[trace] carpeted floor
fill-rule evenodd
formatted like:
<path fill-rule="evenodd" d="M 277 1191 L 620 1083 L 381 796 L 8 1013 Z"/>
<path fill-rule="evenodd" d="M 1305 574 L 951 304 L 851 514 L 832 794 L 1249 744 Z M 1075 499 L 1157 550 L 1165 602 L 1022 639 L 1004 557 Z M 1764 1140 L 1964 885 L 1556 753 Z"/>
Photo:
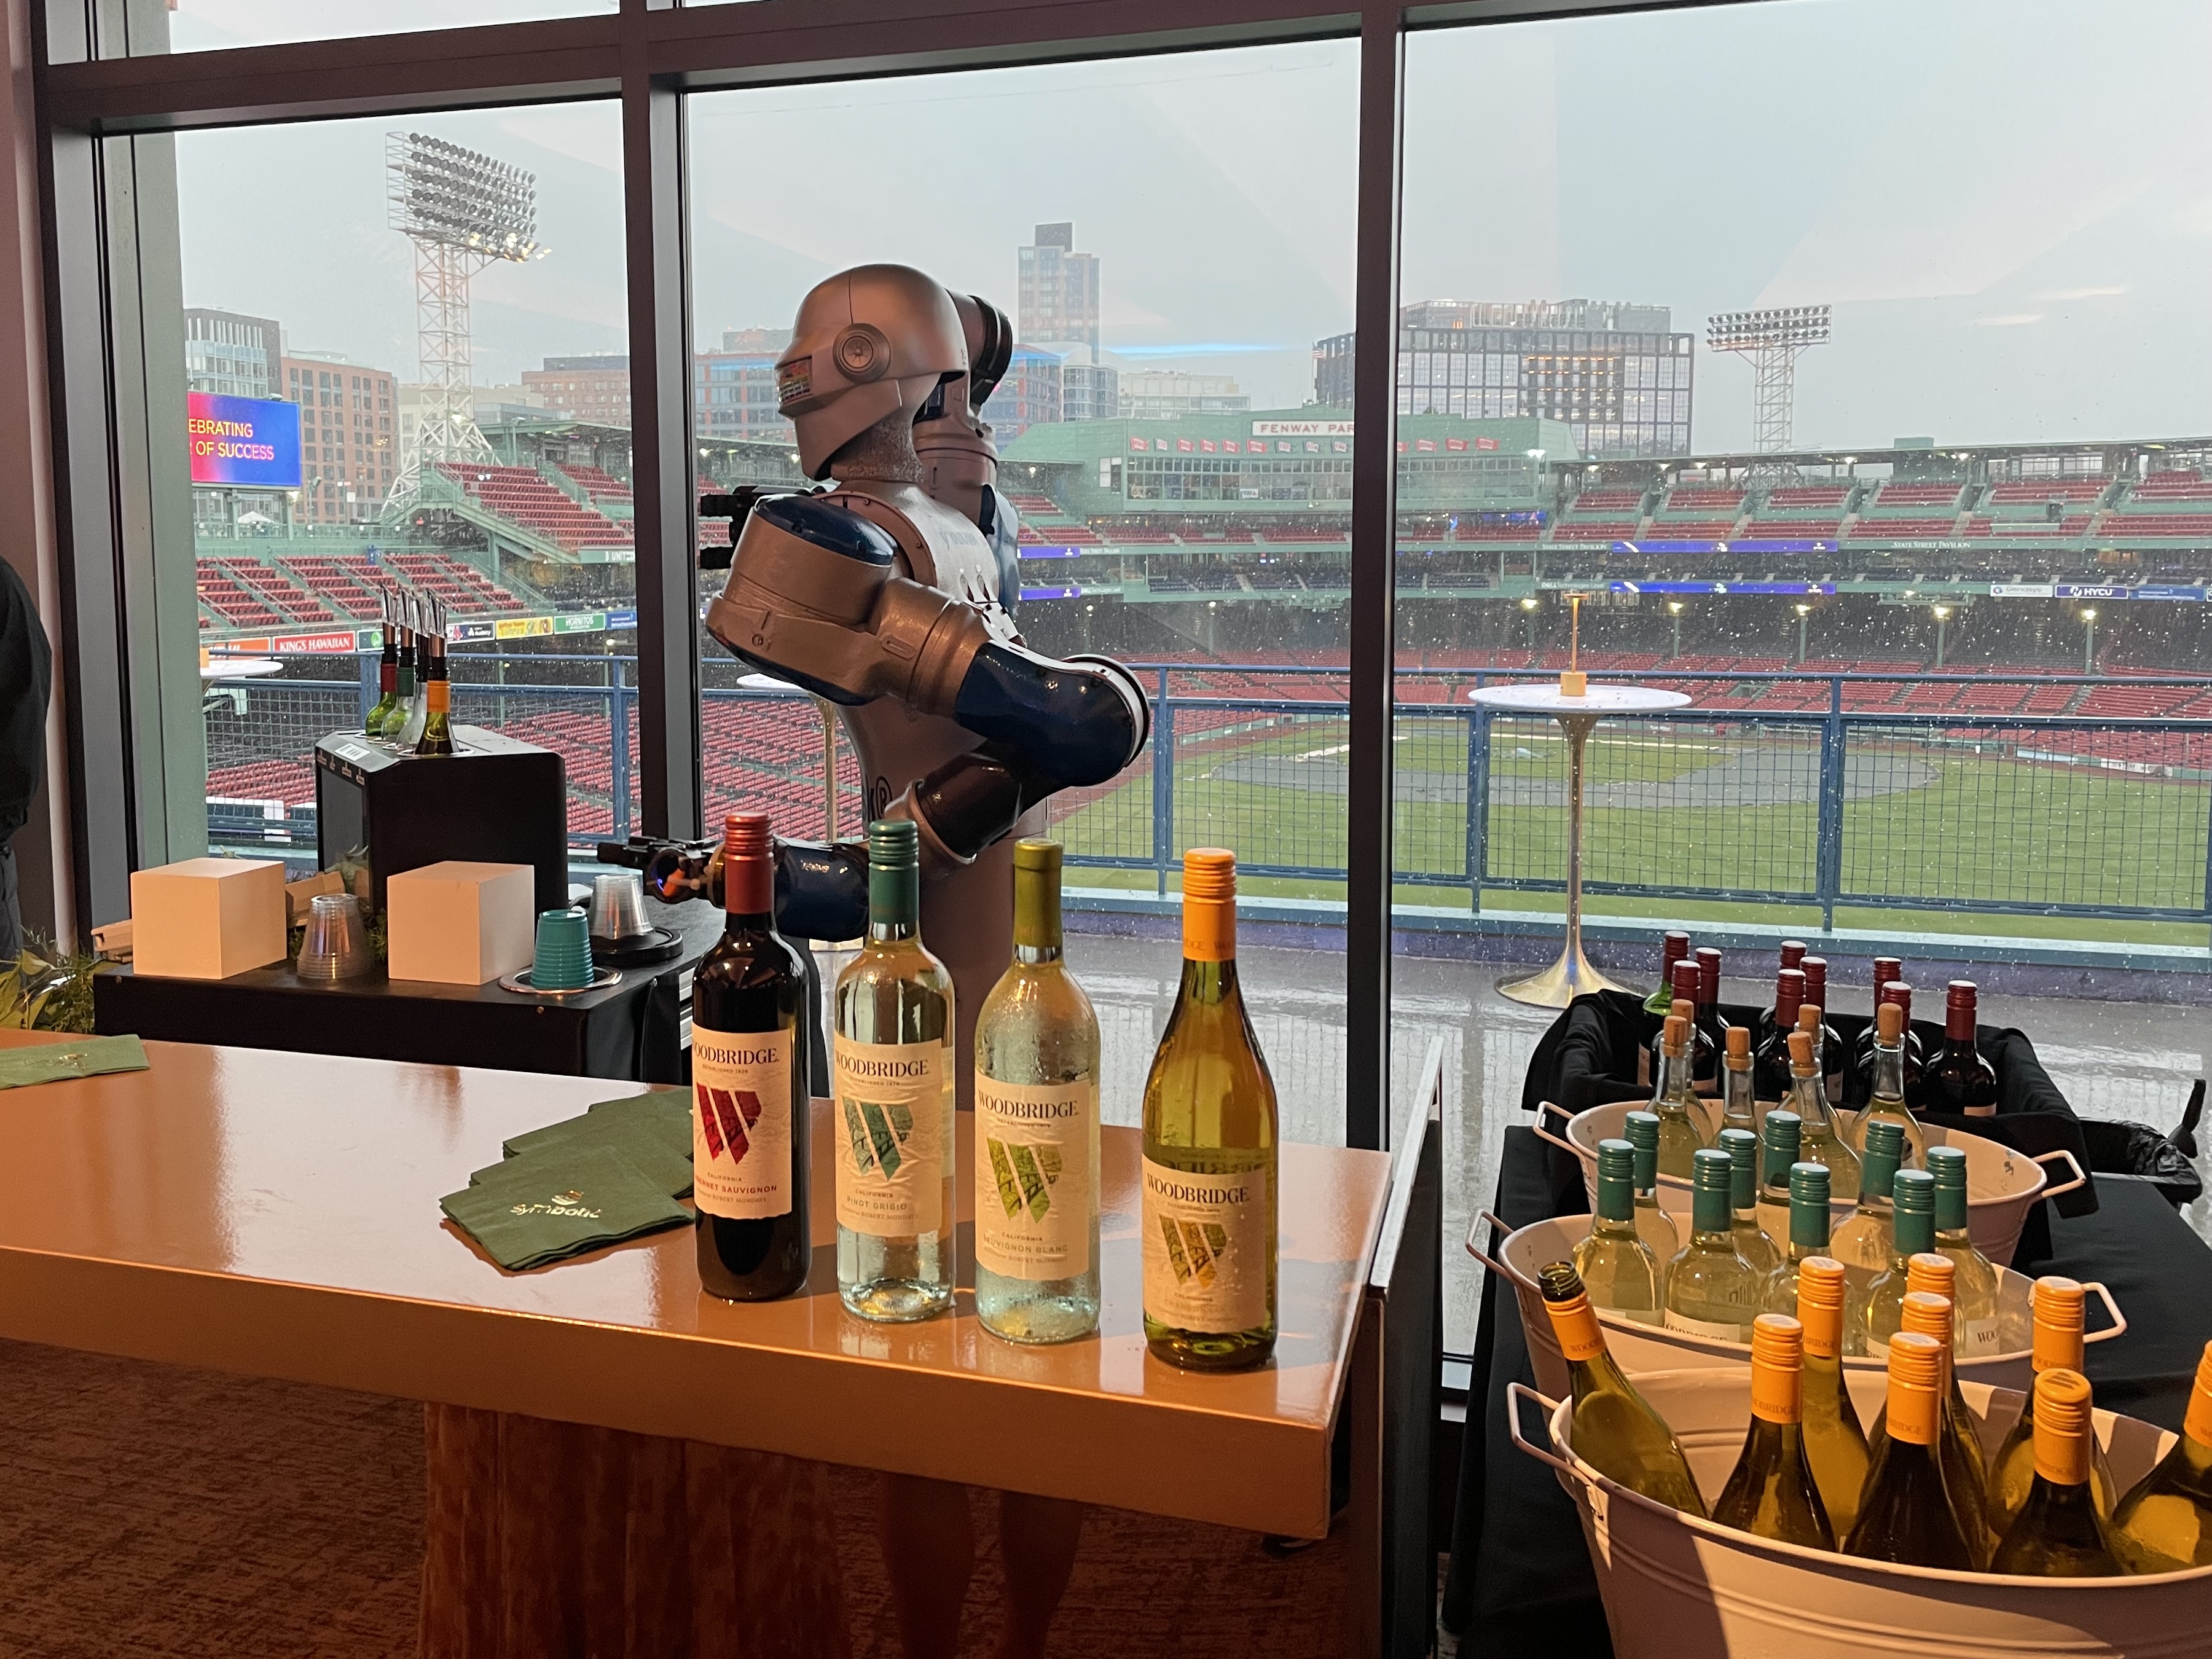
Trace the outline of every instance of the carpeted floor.
<path fill-rule="evenodd" d="M 414 1652 L 423 1533 L 422 1411 L 414 1403 L 0 1342 L 0 1659 L 405 1659 Z M 1119 1659 L 1212 1659 L 1224 1650 L 1263 1651 L 1272 1659 L 1322 1659 L 1336 1653 L 1346 1564 L 1337 1540 L 1279 1560 L 1249 1534 L 1100 1509 L 1089 1513 L 1075 1570 L 1052 1632 L 1053 1655 L 1113 1654 Z M 833 1485 L 845 1537 L 843 1601 L 854 1659 L 901 1659 L 872 1525 L 877 1480 L 864 1471 L 837 1469 Z M 967 1602 L 962 1652 L 989 1654 L 999 1626 L 998 1504 L 980 1494 L 973 1501 L 978 1562 Z"/>

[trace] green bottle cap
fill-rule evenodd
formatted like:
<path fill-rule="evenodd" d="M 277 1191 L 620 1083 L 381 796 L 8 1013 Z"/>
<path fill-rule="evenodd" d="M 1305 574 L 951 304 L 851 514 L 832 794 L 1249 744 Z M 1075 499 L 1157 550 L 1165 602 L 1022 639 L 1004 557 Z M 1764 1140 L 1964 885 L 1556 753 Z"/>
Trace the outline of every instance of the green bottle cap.
<path fill-rule="evenodd" d="M 1901 1160 L 1903 1137 L 1901 1127 L 1893 1122 L 1877 1121 L 1868 1127 L 1865 1150 L 1862 1163 L 1861 1192 L 1863 1202 L 1868 1197 L 1886 1197 L 1890 1192 Z"/>
<path fill-rule="evenodd" d="M 1768 1112 L 1764 1120 L 1761 1133 L 1765 1152 L 1763 1176 L 1765 1182 L 1778 1186 L 1786 1184 L 1788 1168 L 1798 1159 L 1802 1120 L 1794 1113 L 1779 1109 Z"/>
<path fill-rule="evenodd" d="M 1893 1232 L 1897 1255 L 1904 1257 L 1933 1249 L 1935 1232 L 1935 1179 L 1926 1170 L 1899 1170 L 1893 1178 L 1893 1189 L 1894 1211 Z"/>
<path fill-rule="evenodd" d="M 1966 1153 L 1957 1148 L 1940 1147 L 1929 1149 L 1926 1166 L 1935 1182 L 1934 1215 L 1936 1229 L 1941 1233 L 1964 1230 L 1968 1226 Z"/>
<path fill-rule="evenodd" d="M 1692 1229 L 1700 1232 L 1729 1231 L 1732 1227 L 1733 1178 L 1729 1154 L 1717 1148 L 1700 1148 L 1692 1154 Z"/>
<path fill-rule="evenodd" d="M 1740 1211 L 1751 1208 L 1755 1205 L 1759 1176 L 1758 1138 L 1753 1132 L 1738 1127 L 1723 1128 L 1717 1138 L 1719 1148 L 1729 1153 L 1731 1162 L 1733 1207 Z"/>
<path fill-rule="evenodd" d="M 1626 1139 L 1609 1139 L 1600 1141 L 1597 1161 L 1596 1214 L 1600 1218 L 1619 1222 L 1633 1218 L 1633 1181 L 1636 1154 L 1634 1147 Z"/>
<path fill-rule="evenodd" d="M 1632 1179 L 1635 1190 L 1642 1191 L 1656 1188 L 1659 1121 L 1656 1115 L 1647 1111 L 1638 1110 L 1626 1114 L 1625 1122 L 1626 1135 L 1635 1152 Z"/>
<path fill-rule="evenodd" d="M 1868 1151 L 1883 1151 L 1899 1162 L 1902 1162 L 1906 1143 L 1904 1126 L 1892 1119 L 1883 1118 L 1870 1121 L 1866 1127 L 1866 1143 Z"/>
<path fill-rule="evenodd" d="M 1042 838 L 1025 838 L 1017 842 L 1013 854 L 1014 879 L 1013 943 L 1018 947 L 1057 950 L 1062 944 L 1061 893 L 1063 849 L 1058 842 Z"/>
<path fill-rule="evenodd" d="M 911 820 L 878 819 L 869 823 L 866 837 L 869 872 L 869 909 L 871 924 L 919 925 L 919 846 L 917 825 Z"/>
<path fill-rule="evenodd" d="M 1789 1170 L 1790 1241 L 1793 1245 L 1825 1250 L 1829 1243 L 1831 1175 L 1826 1165 L 1800 1160 L 1792 1164 Z"/>

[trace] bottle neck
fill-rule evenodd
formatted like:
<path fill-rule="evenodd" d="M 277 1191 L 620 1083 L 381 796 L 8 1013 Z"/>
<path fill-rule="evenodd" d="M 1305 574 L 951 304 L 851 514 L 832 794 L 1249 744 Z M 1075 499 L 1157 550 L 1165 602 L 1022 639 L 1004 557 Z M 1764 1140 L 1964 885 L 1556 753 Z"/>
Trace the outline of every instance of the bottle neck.
<path fill-rule="evenodd" d="M 1679 1101 L 1680 1097 L 1694 1093 L 1690 1045 L 1686 1044 L 1680 1054 L 1668 1054 L 1662 1047 L 1660 1076 L 1655 1099 L 1660 1102 Z"/>
<path fill-rule="evenodd" d="M 1753 1074 L 1748 1066 L 1739 1069 L 1732 1066 L 1723 1068 L 1723 1115 L 1729 1122 L 1741 1122 L 1748 1127 L 1756 1119 Z"/>
<path fill-rule="evenodd" d="M 724 901 L 729 931 L 757 931 L 750 925 L 757 921 L 773 922 L 775 867 L 772 858 L 757 856 L 731 857 L 726 854 L 723 865 Z"/>
<path fill-rule="evenodd" d="M 1946 1016 L 1947 1039 L 1949 1042 L 1971 1047 L 1975 1043 L 1978 1012 L 1973 1004 L 1968 1003 L 1962 1006 L 1956 1004 L 1947 1005 Z"/>
<path fill-rule="evenodd" d="M 1902 1042 L 1889 1045 L 1877 1038 L 1874 1050 L 1872 1094 L 1875 1098 L 1901 1101 L 1904 1097 L 1904 1048 Z"/>
<path fill-rule="evenodd" d="M 868 939 L 872 945 L 915 939 L 919 933 L 919 869 L 915 865 L 883 866 L 872 862 L 869 868 L 869 909 Z"/>
<path fill-rule="evenodd" d="M 1829 1122 L 1830 1114 L 1817 1064 L 1813 1073 L 1804 1076 L 1798 1076 L 1793 1067 L 1790 1091 L 1790 1109 L 1801 1118 L 1804 1127 L 1811 1127 Z"/>
<path fill-rule="evenodd" d="M 1063 952 L 1060 874 L 1058 870 L 1020 867 L 1015 871 L 1014 894 L 1013 956 L 1016 962 L 1030 966 L 1060 962 Z"/>
<path fill-rule="evenodd" d="M 1595 1218 L 1601 1221 L 1626 1222 L 1632 1219 L 1634 1196 L 1632 1177 L 1624 1178 L 1601 1172 L 1597 1179 Z"/>
<path fill-rule="evenodd" d="M 1893 1252 L 1895 1263 L 1900 1266 L 1914 1255 L 1933 1250 L 1935 1237 L 1932 1214 L 1911 1210 L 1899 1210 L 1892 1206 L 1892 1224 L 1894 1240 Z"/>

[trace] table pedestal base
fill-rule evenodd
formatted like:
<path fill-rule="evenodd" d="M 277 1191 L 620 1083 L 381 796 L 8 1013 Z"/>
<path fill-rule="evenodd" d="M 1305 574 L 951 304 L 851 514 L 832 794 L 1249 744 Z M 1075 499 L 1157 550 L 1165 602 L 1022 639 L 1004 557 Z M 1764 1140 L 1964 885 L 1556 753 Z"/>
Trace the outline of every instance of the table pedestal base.
<path fill-rule="evenodd" d="M 1570 935 L 1559 958 L 1550 967 L 1535 975 L 1510 981 L 1500 981 L 1498 993 L 1505 998 L 1528 1005 L 1559 1009 L 1566 1008 L 1577 997 L 1600 991 L 1625 989 L 1596 969 L 1584 956 L 1578 930 Z"/>

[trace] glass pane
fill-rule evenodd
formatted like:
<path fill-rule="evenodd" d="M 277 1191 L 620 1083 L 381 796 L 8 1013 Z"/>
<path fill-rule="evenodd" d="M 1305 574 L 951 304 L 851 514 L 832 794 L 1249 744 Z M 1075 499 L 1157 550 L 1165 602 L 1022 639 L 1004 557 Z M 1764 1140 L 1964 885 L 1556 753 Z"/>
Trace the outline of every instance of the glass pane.
<path fill-rule="evenodd" d="M 620 0 L 380 0 L 370 8 L 356 0 L 167 0 L 166 7 L 151 0 L 130 0 L 125 49 L 113 54 L 139 56 L 376 35 L 592 15 L 614 15 Z"/>
<path fill-rule="evenodd" d="M 791 428 L 777 412 L 775 368 L 802 297 L 823 277 L 864 261 L 900 261 L 1004 310 L 1016 324 L 1012 367 L 986 409 L 1000 453 L 1000 482 L 1022 520 L 1017 618 L 1028 643 L 1045 653 L 1104 653 L 1138 666 L 1156 706 L 1153 746 L 1110 783 L 1055 796 L 1047 815 L 1070 852 L 1071 959 L 1098 1002 L 1107 1030 L 1106 1105 L 1113 1121 L 1134 1121 L 1146 1066 L 1177 983 L 1175 918 L 1183 848 L 1218 843 L 1238 854 L 1248 908 L 1245 981 L 1293 1139 L 1341 1140 L 1346 602 L 1350 455 L 1346 417 L 1313 410 L 1311 341 L 1348 327 L 1352 309 L 1355 50 L 1336 44 L 694 96 L 689 102 L 701 483 L 791 478 Z M 703 635 L 708 818 L 741 803 L 764 804 L 803 834 L 823 823 L 820 726 L 803 697 L 748 687 L 730 653 Z M 840 773 L 846 834 L 905 780 L 863 782 L 848 755 Z M 866 214 L 825 206 L 823 179 L 868 179 Z M 988 188 L 947 155 L 993 156 Z M 770 162 L 797 142 L 813 157 L 803 173 Z"/>
<path fill-rule="evenodd" d="M 1905 957 L 1919 1018 L 1941 1022 L 1944 981 L 1971 975 L 2077 1080 L 2087 1035 L 2037 999 L 2070 992 L 2088 964 L 2131 963 L 2094 994 L 2154 1000 L 2159 969 L 2202 960 L 2212 783 L 2205 595 L 2212 571 L 2212 453 L 2193 392 L 2212 369 L 2212 336 L 2174 320 L 2196 314 L 2200 264 L 2174 204 L 2195 198 L 2185 65 L 2212 42 L 2212 15 L 2177 0 L 2124 0 L 2099 14 L 2159 53 L 2081 54 L 2058 3 L 1854 2 L 1692 10 L 1421 33 L 1409 41 L 1401 337 L 1397 872 L 1400 921 L 1468 963 L 1439 994 L 1426 963 L 1399 975 L 1400 1040 L 1474 1015 L 1482 1035 L 1455 1063 L 1455 1226 L 1492 1192 L 1499 1134 L 1517 1116 L 1528 1041 L 1552 1017 L 1492 989 L 1558 954 L 1568 867 L 1569 744 L 1548 714 L 1484 714 L 1469 696 L 1480 685 L 1557 685 L 1574 641 L 1595 683 L 1684 693 L 1681 712 L 1602 722 L 1587 750 L 1586 902 L 1599 965 L 1648 992 L 1663 927 L 1723 947 L 1729 998 L 1748 1010 L 1771 1004 L 1781 939 L 1806 938 L 1830 958 L 1838 1012 L 1863 1016 L 1876 952 Z M 1850 121 L 1775 121 L 1764 88 L 1802 87 L 1808 64 L 1856 92 Z M 1664 186 L 1624 187 L 1619 162 L 1662 134 L 1684 162 Z M 1474 1276 L 1454 1242 L 1449 1345 L 1470 1341 Z M 2122 1004 L 2106 1020 L 2125 1030 L 2153 1018 Z M 2069 88 L 2057 104 L 2015 95 L 2039 83 Z"/>
<path fill-rule="evenodd" d="M 635 586 L 630 519 L 625 308 L 617 107 L 598 104 L 183 134 L 174 139 L 182 309 L 173 323 L 191 422 L 191 526 L 204 672 L 210 836 L 216 846 L 280 851 L 304 863 L 316 853 L 313 749 L 328 732 L 353 730 L 377 697 L 376 626 L 388 592 L 434 598 L 448 613 L 454 718 L 560 751 L 566 761 L 569 837 L 583 845 L 635 823 Z M 243 179 L 257 201 L 316 202 L 315 234 L 240 234 Z M 406 170 L 438 191 L 405 234 L 386 192 Z M 167 415 L 185 464 L 187 409 Z M 477 233 L 509 257 L 491 258 L 465 245 Z"/>

